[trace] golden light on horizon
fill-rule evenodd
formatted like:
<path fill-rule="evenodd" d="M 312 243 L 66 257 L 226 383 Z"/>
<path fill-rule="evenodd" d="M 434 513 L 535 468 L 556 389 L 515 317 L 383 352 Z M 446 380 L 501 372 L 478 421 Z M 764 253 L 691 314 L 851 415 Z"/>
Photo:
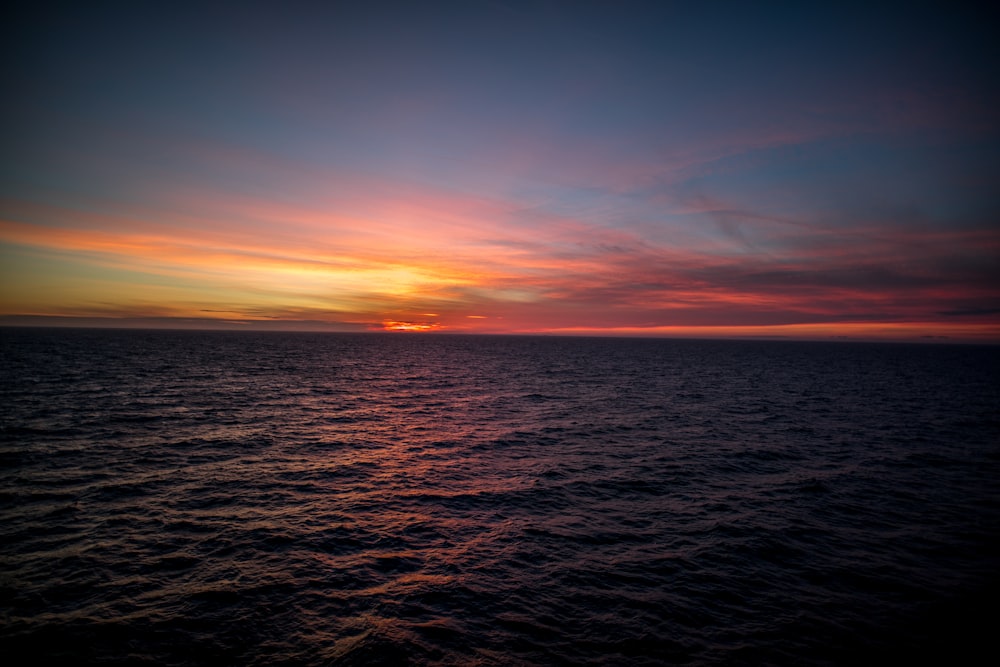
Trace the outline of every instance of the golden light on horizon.
<path fill-rule="evenodd" d="M 444 326 L 436 322 L 431 323 L 425 322 L 416 322 L 389 320 L 382 321 L 382 329 L 385 331 L 392 331 L 413 332 L 442 330 Z"/>

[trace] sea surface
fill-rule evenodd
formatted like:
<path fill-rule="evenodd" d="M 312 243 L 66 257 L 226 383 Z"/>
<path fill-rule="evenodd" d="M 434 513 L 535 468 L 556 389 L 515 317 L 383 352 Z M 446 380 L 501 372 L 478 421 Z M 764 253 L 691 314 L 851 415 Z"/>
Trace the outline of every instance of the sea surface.
<path fill-rule="evenodd" d="M 130 665 L 802 665 L 879 664 L 929 655 L 952 664 L 978 664 L 977 648 L 995 650 L 1000 564 L 1000 347 L 939 345 L 354 334 L 8 329 L 0 330 L 0 652 L 5 664 Z"/>

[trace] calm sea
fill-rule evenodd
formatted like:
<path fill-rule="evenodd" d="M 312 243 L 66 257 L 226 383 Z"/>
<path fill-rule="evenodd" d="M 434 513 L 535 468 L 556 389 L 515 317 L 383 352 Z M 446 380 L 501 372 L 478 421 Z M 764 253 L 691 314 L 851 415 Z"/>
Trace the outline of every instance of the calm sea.
<path fill-rule="evenodd" d="M 995 632 L 1000 544 L 1000 347 L 408 335 L 2 329 L 0 333 L 0 648 L 5 664 L 198 665 L 786 665 L 879 663 L 916 655 L 975 665 L 974 649 L 990 646 Z"/>

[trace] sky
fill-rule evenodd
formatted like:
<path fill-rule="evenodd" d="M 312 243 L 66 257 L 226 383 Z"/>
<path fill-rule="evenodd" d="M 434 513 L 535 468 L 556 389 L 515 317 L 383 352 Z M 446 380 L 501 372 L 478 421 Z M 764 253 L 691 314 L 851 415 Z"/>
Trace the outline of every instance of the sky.
<path fill-rule="evenodd" d="M 3 101 L 0 161 L 0 324 L 51 323 L 99 325 L 671 336 L 763 336 L 1000 341 L 1000 70 L 991 19 L 973 4 L 915 5 L 900 13 L 897 3 L 517 2 L 502 0 L 371 2 L 41 3 L 16 9 L 3 30 Z"/>

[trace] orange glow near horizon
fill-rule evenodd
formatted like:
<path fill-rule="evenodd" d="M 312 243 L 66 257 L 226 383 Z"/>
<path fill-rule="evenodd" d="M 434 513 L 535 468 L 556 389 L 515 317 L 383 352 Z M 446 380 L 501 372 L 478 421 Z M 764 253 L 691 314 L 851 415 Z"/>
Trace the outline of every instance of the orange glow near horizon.
<path fill-rule="evenodd" d="M 859 337 L 879 339 L 948 338 L 1000 341 L 1000 331 L 993 311 L 955 306 L 971 299 L 987 303 L 996 291 L 985 284 L 963 286 L 918 275 L 912 284 L 866 285 L 866 272 L 879 280 L 883 257 L 891 257 L 898 247 L 916 248 L 920 253 L 911 265 L 951 262 L 957 248 L 996 252 L 999 240 L 987 231 L 874 232 L 866 222 L 864 252 L 844 248 L 839 237 L 817 236 L 832 246 L 824 252 L 810 243 L 778 260 L 761 253 L 748 254 L 742 238 L 683 238 L 684 245 L 646 240 L 635 230 L 554 214 L 531 213 L 530 224 L 519 223 L 517 203 L 361 181 L 351 215 L 329 212 L 322 203 L 290 205 L 238 196 L 161 192 L 168 204 L 112 206 L 104 213 L 19 200 L 1 200 L 7 218 L 0 220 L 0 248 L 4 253 L 0 316 L 110 318 L 111 322 L 148 318 L 199 320 L 207 325 L 336 327 L 342 330 L 650 336 L 724 336 Z M 882 317 L 858 322 L 852 312 L 880 312 Z M 378 200 L 375 193 L 397 193 Z M 773 242 L 788 243 L 780 233 Z"/>
<path fill-rule="evenodd" d="M 444 328 L 441 324 L 437 323 L 414 322 L 386 320 L 382 322 L 382 329 L 386 331 L 419 332 L 434 331 L 438 331 Z"/>
<path fill-rule="evenodd" d="M 922 342 L 950 340 L 989 343 L 1000 341 L 1000 324 L 944 324 L 936 322 L 845 322 L 843 323 L 795 324 L 764 326 L 677 326 L 636 328 L 632 327 L 595 329 L 579 328 L 566 328 L 549 330 L 545 333 L 564 335 L 640 337 L 703 338 L 762 338 L 804 340 L 831 339 L 871 341 L 900 341 Z"/>

